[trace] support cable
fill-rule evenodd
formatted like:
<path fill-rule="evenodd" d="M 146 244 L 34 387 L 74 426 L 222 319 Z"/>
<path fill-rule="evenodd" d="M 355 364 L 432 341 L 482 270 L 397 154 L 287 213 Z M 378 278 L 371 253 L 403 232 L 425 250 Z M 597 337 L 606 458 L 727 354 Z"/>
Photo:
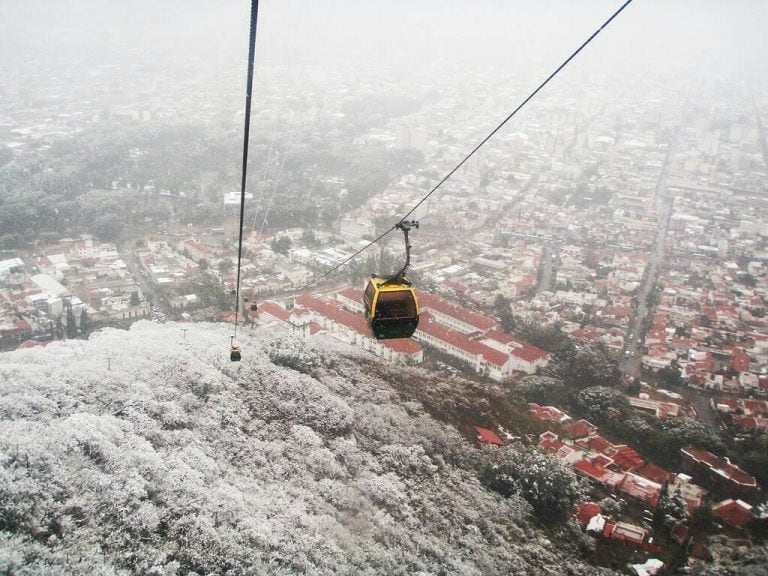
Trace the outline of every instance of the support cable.
<path fill-rule="evenodd" d="M 500 123 L 478 144 L 451 170 L 446 175 L 400 219 L 400 223 L 404 221 L 410 216 L 481 148 L 525 106 L 600 33 L 605 28 L 634 0 L 626 0 L 613 14 L 566 59 Z M 381 234 L 347 258 L 314 280 L 302 287 L 303 291 L 313 286 L 355 258 L 364 251 L 380 241 L 391 232 L 397 228 L 397 223 Z"/>
<path fill-rule="evenodd" d="M 239 223 L 239 231 L 236 286 L 235 293 L 235 312 L 233 344 L 237 334 L 238 320 L 240 305 L 240 297 L 239 299 L 243 240 L 244 214 L 247 171 L 249 138 L 254 64 L 258 9 L 258 0 L 251 0 L 251 7 L 248 64 L 245 111 L 242 169 Z"/>

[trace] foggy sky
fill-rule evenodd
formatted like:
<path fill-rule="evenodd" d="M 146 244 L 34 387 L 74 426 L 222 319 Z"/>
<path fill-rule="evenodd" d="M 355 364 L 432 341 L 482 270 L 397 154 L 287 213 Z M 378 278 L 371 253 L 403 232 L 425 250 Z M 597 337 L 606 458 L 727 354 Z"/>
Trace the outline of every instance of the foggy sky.
<path fill-rule="evenodd" d="M 386 2 L 367 0 L 261 0 L 258 55 L 269 60 L 301 56 L 332 64 L 334 58 L 400 66 L 405 70 L 426 64 L 423 59 L 462 59 L 482 68 L 487 60 L 516 62 L 532 58 L 562 58 L 584 40 L 621 4 L 615 0 L 393 0 Z M 29 57 L 67 55 L 71 57 L 79 51 L 93 60 L 108 59 L 125 50 L 142 48 L 157 57 L 177 58 L 207 53 L 237 60 L 247 42 L 249 5 L 247 0 L 192 1 L 166 0 L 0 0 L 0 66 L 14 66 Z M 687 67 L 692 73 L 701 68 L 722 71 L 766 72 L 768 4 L 762 0 L 635 0 L 617 20 L 599 36 L 589 53 L 583 54 L 581 66 L 600 65 L 603 60 L 620 61 L 628 65 L 665 63 Z"/>
<path fill-rule="evenodd" d="M 313 80 L 346 78 L 352 87 L 371 81 L 406 93 L 413 87 L 439 82 L 472 86 L 474 76 L 498 78 L 499 85 L 518 87 L 520 94 L 529 92 L 587 38 L 622 4 L 616 0 L 320 0 L 261 0 L 256 55 L 255 103 L 282 78 L 303 78 L 311 66 Z M 0 114 L 4 102 L 21 97 L 10 93 L 15 82 L 25 85 L 22 93 L 76 91 L 77 97 L 102 94 L 104 106 L 114 104 L 122 83 L 148 82 L 171 102 L 188 78 L 195 78 L 195 89 L 243 94 L 250 4 L 247 0 L 0 0 L 0 79 Z M 720 77 L 726 81 L 765 87 L 768 76 L 768 3 L 763 0 L 635 0 L 546 90 L 551 94 L 581 86 L 597 75 L 606 84 L 633 92 L 638 84 L 659 74 L 679 78 Z M 507 112 L 510 102 L 502 102 L 497 113 Z M 612 97 L 608 91 L 594 94 L 595 99 Z M 105 90 L 105 75 L 114 85 Z M 110 73 L 95 75 L 93 70 L 106 70 Z"/>

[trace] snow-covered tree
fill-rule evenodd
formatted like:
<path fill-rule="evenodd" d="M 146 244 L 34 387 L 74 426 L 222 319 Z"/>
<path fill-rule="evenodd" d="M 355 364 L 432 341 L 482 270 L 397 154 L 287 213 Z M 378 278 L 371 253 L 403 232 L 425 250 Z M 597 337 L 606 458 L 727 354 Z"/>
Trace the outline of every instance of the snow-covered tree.
<path fill-rule="evenodd" d="M 525 495 L 540 506 L 558 506 L 544 498 L 550 482 L 558 489 L 568 479 L 548 463 L 530 480 L 540 482 L 540 498 L 527 476 L 520 476 L 521 493 L 505 497 L 484 487 L 471 465 L 481 453 L 452 427 L 436 422 L 417 401 L 402 401 L 387 373 L 373 357 L 329 338 L 312 345 L 261 330 L 244 330 L 239 340 L 244 360 L 230 364 L 228 326 L 192 323 L 184 338 L 178 325 L 139 321 L 128 331 L 105 329 L 84 340 L 53 342 L 49 346 L 3 354 L 0 363 L 0 574 L 184 574 L 188 573 L 281 574 L 555 574 L 568 565 L 571 574 L 610 574 L 582 563 L 573 549 L 554 544 L 530 523 Z"/>
<path fill-rule="evenodd" d="M 691 567 L 690 574 L 697 576 L 768 576 L 768 545 L 764 544 L 754 545 L 750 547 L 734 546 L 732 542 L 722 537 L 714 537 L 707 544 L 714 559 L 712 563 L 702 564 L 695 564 Z"/>
<path fill-rule="evenodd" d="M 486 464 L 482 474 L 484 482 L 494 490 L 505 496 L 517 495 L 523 497 L 531 506 L 535 514 L 540 521 L 546 522 L 563 520 L 576 503 L 585 493 L 585 486 L 579 477 L 569 468 L 556 458 L 539 450 L 535 447 L 516 444 L 496 450 L 488 450 Z"/>
<path fill-rule="evenodd" d="M 679 486 L 674 492 L 670 491 L 669 482 L 665 482 L 662 488 L 661 493 L 654 512 L 653 524 L 656 529 L 662 526 L 670 529 L 687 518 L 687 506 Z"/>
<path fill-rule="evenodd" d="M 516 385 L 513 392 L 528 402 L 533 402 L 544 405 L 552 405 L 563 407 L 567 405 L 568 401 L 568 392 L 566 387 L 562 380 L 550 376 L 536 375 L 531 375 L 520 380 Z"/>
<path fill-rule="evenodd" d="M 583 415 L 595 424 L 606 424 L 622 422 L 624 421 L 629 412 L 629 405 L 627 400 L 621 392 L 615 389 L 602 386 L 596 386 L 587 388 L 581 391 L 577 398 L 578 405 Z"/>

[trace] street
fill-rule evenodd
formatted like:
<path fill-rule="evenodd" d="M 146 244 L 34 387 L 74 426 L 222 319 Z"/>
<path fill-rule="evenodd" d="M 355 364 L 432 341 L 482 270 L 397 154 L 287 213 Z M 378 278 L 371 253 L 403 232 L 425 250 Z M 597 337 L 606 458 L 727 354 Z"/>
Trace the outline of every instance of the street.
<path fill-rule="evenodd" d="M 126 264 L 129 271 L 140 288 L 145 299 L 149 300 L 159 311 L 172 318 L 173 310 L 167 298 L 161 291 L 157 290 L 144 274 L 133 246 L 135 246 L 135 239 L 123 242 L 118 245 L 118 252 Z"/>
<path fill-rule="evenodd" d="M 636 306 L 633 315 L 630 320 L 625 342 L 625 353 L 630 352 L 621 358 L 619 367 L 622 373 L 639 379 L 641 372 L 641 360 L 643 353 L 643 339 L 646 320 L 649 314 L 648 303 L 649 296 L 656 287 L 661 264 L 664 256 L 665 242 L 674 199 L 667 196 L 665 191 L 673 145 L 670 143 L 654 194 L 661 205 L 657 232 L 653 248 L 649 256 L 648 262 L 644 276 L 636 298 Z"/>

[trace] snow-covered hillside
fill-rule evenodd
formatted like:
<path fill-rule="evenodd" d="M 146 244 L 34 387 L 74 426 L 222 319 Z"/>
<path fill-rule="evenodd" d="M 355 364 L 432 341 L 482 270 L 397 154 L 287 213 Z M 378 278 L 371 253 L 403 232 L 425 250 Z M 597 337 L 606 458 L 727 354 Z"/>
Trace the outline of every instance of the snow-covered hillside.
<path fill-rule="evenodd" d="M 360 368 L 372 358 L 329 339 L 312 345 L 262 331 L 242 330 L 243 362 L 228 362 L 229 326 L 206 324 L 181 325 L 138 322 L 130 331 L 104 330 L 87 341 L 69 341 L 0 355 L 0 573 L 33 574 L 203 574 L 598 574 L 609 573 L 586 565 L 562 542 L 552 543 L 532 523 L 528 504 L 516 496 L 505 498 L 483 487 L 471 465 L 479 452 L 453 429 L 432 419 L 417 402 L 402 402 L 386 380 Z"/>

